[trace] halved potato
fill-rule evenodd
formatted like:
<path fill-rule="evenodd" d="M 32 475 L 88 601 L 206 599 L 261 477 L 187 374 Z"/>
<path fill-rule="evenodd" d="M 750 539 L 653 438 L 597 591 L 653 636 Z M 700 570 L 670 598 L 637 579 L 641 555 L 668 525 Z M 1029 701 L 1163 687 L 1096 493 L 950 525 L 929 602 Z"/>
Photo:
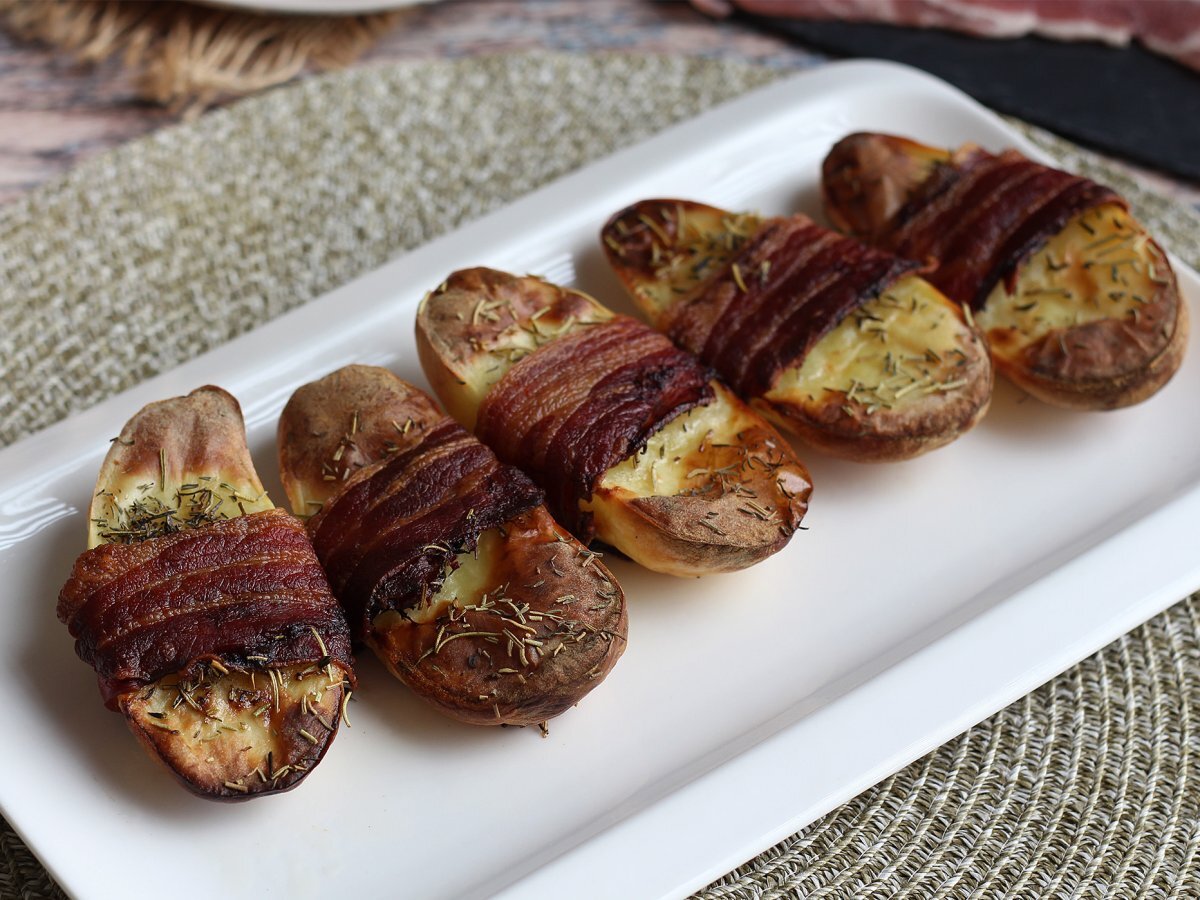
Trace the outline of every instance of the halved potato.
<path fill-rule="evenodd" d="M 300 782 L 324 754 L 337 731 L 350 674 L 336 659 L 323 664 L 281 666 L 213 657 L 191 671 L 172 674 L 118 696 L 115 701 L 137 739 L 193 792 L 214 799 L 236 800 L 287 790 Z M 184 396 L 150 404 L 134 416 L 115 439 L 102 465 L 90 511 L 89 549 L 104 543 L 132 543 L 273 508 L 252 465 L 238 402 L 224 390 L 209 385 Z"/>
<path fill-rule="evenodd" d="M 988 341 L 996 368 L 1018 386 L 1047 403 L 1077 409 L 1110 409 L 1138 403 L 1161 388 L 1181 364 L 1188 333 L 1188 315 L 1165 253 L 1120 203 L 1107 203 L 1075 215 L 1064 227 L 1020 262 L 1012 277 L 1001 279 L 974 317 Z M 971 144 L 952 152 L 890 135 L 862 133 L 848 136 L 834 146 L 823 165 L 823 189 L 827 214 L 839 229 L 886 248 L 901 208 L 940 166 L 952 165 L 976 149 Z"/>
<path fill-rule="evenodd" d="M 826 453 L 862 462 L 893 461 L 912 457 L 948 443 L 968 431 L 984 414 L 991 398 L 992 376 L 986 348 L 960 308 L 916 274 L 902 275 L 850 314 L 796 363 L 783 368 L 766 393 L 745 399 L 776 423 Z M 704 303 L 706 290 L 731 265 L 765 220 L 690 201 L 661 199 L 642 201 L 612 216 L 600 235 L 610 263 L 639 308 L 658 329 L 667 330 L 675 313 L 687 303 Z M 762 271 L 735 272 L 735 279 L 767 281 L 771 275 L 764 262 Z"/>
<path fill-rule="evenodd" d="M 559 527 L 541 504 L 481 533 L 475 546 L 463 546 L 434 592 L 417 605 L 387 610 L 375 616 L 362 638 L 395 676 L 440 711 L 464 722 L 482 725 L 527 725 L 541 723 L 575 705 L 605 677 L 625 648 L 628 624 L 623 592 L 600 560 Z M 279 424 L 279 453 L 285 489 L 295 512 L 312 514 L 393 454 L 411 448 L 426 429 L 445 418 L 430 398 L 386 369 L 352 364 L 298 389 L 286 406 Z"/>
<path fill-rule="evenodd" d="M 808 473 L 784 439 L 764 420 L 718 382 L 713 381 L 713 400 L 675 417 L 651 437 L 643 450 L 611 468 L 600 477 L 592 495 L 580 508 L 592 514 L 597 538 L 650 569 L 684 577 L 745 568 L 786 545 L 806 511 L 811 485 Z M 448 409 L 467 426 L 472 428 L 482 399 L 511 367 L 543 345 L 571 331 L 610 319 L 613 314 L 590 296 L 537 279 L 480 268 L 456 272 L 423 300 L 417 315 L 417 345 L 423 369 Z"/>

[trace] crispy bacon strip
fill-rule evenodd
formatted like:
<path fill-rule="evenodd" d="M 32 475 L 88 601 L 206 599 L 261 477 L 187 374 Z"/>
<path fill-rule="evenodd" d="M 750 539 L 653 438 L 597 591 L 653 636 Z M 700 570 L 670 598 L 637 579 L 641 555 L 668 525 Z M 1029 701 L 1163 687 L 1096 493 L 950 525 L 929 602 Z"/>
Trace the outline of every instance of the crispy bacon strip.
<path fill-rule="evenodd" d="M 996 156 L 974 147 L 947 165 L 938 166 L 897 212 L 879 240 L 883 247 L 908 258 L 934 261 L 939 265 L 927 278 L 950 297 L 980 310 L 997 281 L 1014 276 L 1018 265 L 1077 214 L 1105 203 L 1127 204 L 1117 193 L 1088 179 L 1038 164 L 1010 149 Z"/>
<path fill-rule="evenodd" d="M 902 275 L 918 266 L 823 228 L 802 215 L 766 220 L 736 256 L 692 298 L 678 307 L 666 329 L 673 340 L 713 366 L 742 396 L 758 396 L 768 391 L 783 368 L 799 364 L 811 348 L 853 310 L 883 290 Z"/>
<path fill-rule="evenodd" d="M 499 525 L 542 502 L 541 492 L 520 470 L 501 464 L 494 453 L 448 417 L 429 428 L 420 439 L 382 461 L 359 471 L 309 523 L 314 547 L 329 577 L 333 592 L 346 609 L 354 639 L 361 639 L 376 615 L 387 610 L 405 611 L 436 593 L 459 553 L 473 551 L 480 532 Z"/>
<path fill-rule="evenodd" d="M 601 474 L 644 446 L 649 437 L 677 415 L 711 398 L 710 372 L 693 357 L 676 348 L 667 338 L 628 316 L 618 316 L 602 324 L 589 326 L 563 336 L 517 362 L 488 393 L 480 407 L 476 430 L 481 440 L 493 447 L 500 458 L 523 468 L 546 490 L 551 513 L 586 544 L 593 535 L 591 517 L 580 510 L 579 504 L 590 497 Z"/>
<path fill-rule="evenodd" d="M 226 668 L 248 670 L 335 660 L 352 671 L 348 630 L 301 522 L 281 510 L 273 509 L 131 544 L 103 544 L 80 555 L 58 600 L 58 617 L 68 626 L 79 656 L 96 670 L 106 705 L 115 710 L 118 696 L 175 672 L 185 672 L 206 659 L 219 658 Z"/>

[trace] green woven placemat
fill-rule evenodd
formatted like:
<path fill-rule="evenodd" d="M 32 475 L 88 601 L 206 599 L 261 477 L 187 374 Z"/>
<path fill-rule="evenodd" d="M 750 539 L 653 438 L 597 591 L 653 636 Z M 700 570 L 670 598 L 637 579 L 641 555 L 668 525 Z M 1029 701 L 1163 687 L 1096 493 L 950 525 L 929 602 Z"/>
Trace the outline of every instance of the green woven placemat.
<path fill-rule="evenodd" d="M 135 142 L 0 210 L 0 443 L 8 443 L 211 348 L 572 169 L 782 74 L 733 62 L 625 56 L 509 56 L 368 70 L 309 80 Z M 1198 738 L 1192 711 L 1200 708 L 1199 605 L 1191 598 L 707 888 L 706 897 L 1053 895 L 1197 895 L 1194 861 L 1200 842 L 1200 791 L 1192 777 Z M 1093 172 L 1125 192 L 1168 245 L 1197 265 L 1200 220 L 1099 165 L 1094 158 L 1043 133 L 1029 133 L 1076 170 Z M 5 824 L 0 831 L 0 896 L 38 898 L 62 895 Z"/>

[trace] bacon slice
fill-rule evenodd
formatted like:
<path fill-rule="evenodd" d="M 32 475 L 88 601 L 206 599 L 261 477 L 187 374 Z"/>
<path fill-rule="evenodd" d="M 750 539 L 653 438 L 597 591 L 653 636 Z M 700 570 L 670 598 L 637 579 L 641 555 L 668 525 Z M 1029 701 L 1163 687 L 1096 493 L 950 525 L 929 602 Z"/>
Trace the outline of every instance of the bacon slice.
<path fill-rule="evenodd" d="M 901 207 L 879 237 L 881 245 L 905 257 L 937 261 L 937 268 L 925 277 L 952 298 L 981 310 L 996 282 L 1013 275 L 1020 263 L 1079 213 L 1107 203 L 1127 204 L 1117 193 L 1086 178 L 1041 165 L 1010 149 L 997 156 L 973 147 L 948 164 L 938 166 Z"/>
<path fill-rule="evenodd" d="M 581 502 L 590 498 L 601 474 L 639 450 L 651 436 L 674 417 L 711 399 L 710 372 L 690 355 L 676 348 L 667 338 L 628 316 L 616 316 L 611 320 L 561 336 L 515 364 L 488 393 L 480 407 L 476 429 L 478 437 L 493 448 L 501 459 L 524 468 L 547 492 L 546 502 L 554 516 L 586 544 L 594 536 L 590 516 L 579 509 Z"/>
<path fill-rule="evenodd" d="M 308 523 L 314 546 L 336 595 L 346 610 L 354 639 L 361 640 L 375 617 L 386 610 L 404 611 L 436 593 L 458 554 L 473 551 L 480 533 L 542 503 L 541 492 L 520 470 L 501 464 L 492 451 L 447 417 L 391 457 L 359 471 Z"/>
<path fill-rule="evenodd" d="M 727 16 L 737 9 L 756 15 L 850 22 L 879 22 L 902 26 L 946 29 L 989 38 L 1012 38 L 1033 34 L 1061 41 L 1096 41 L 1115 46 L 1125 46 L 1135 38 L 1152 51 L 1171 58 L 1195 70 L 1200 70 L 1200 5 L 1193 0 L 1131 2 L 1127 0 L 691 0 L 694 6 L 710 15 Z"/>
<path fill-rule="evenodd" d="M 334 660 L 352 672 L 348 629 L 300 521 L 283 511 L 273 509 L 131 544 L 103 544 L 80 555 L 59 597 L 58 616 L 76 639 L 76 653 L 96 670 L 106 705 L 115 711 L 119 696 L 175 672 L 187 672 L 207 659 L 218 659 L 228 669 L 245 671 Z"/>
<path fill-rule="evenodd" d="M 769 390 L 783 368 L 799 364 L 810 349 L 852 311 L 906 273 L 918 268 L 916 263 L 893 256 L 823 228 L 804 215 L 766 220 L 739 253 L 691 299 L 678 305 L 666 329 L 673 341 L 694 353 L 717 370 L 742 396 L 759 396 Z"/>

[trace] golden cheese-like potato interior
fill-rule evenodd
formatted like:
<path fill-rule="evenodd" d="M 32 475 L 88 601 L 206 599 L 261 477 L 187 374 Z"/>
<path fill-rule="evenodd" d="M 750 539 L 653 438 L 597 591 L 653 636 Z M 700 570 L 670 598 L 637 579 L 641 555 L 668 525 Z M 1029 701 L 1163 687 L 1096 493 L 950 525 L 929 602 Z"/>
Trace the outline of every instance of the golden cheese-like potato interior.
<path fill-rule="evenodd" d="M 224 473 L 186 472 L 163 478 L 146 472 L 118 474 L 99 488 L 93 500 L 88 543 L 89 548 L 105 543 L 132 543 L 172 531 L 198 527 L 209 522 L 272 509 L 274 505 L 261 486 L 235 477 L 232 484 Z"/>
<path fill-rule="evenodd" d="M 474 552 L 457 554 L 455 560 L 457 564 L 446 576 L 441 587 L 436 593 L 401 613 L 397 611 L 387 610 L 374 618 L 373 627 L 380 630 L 403 625 L 406 619 L 412 623 L 423 624 L 436 621 L 452 606 L 462 607 L 474 605 L 488 592 L 493 592 L 498 588 L 492 570 L 495 562 L 503 553 L 504 540 L 499 529 L 493 528 L 481 532 L 477 540 L 477 548 Z"/>
<path fill-rule="evenodd" d="M 1022 265 L 1012 294 L 1003 281 L 996 285 L 976 319 L 992 343 L 993 352 L 1014 357 L 1053 331 L 1108 318 L 1137 320 L 1141 309 L 1162 286 L 1155 273 L 1162 254 L 1134 218 L 1118 204 L 1107 204 L 1076 216 Z"/>
<path fill-rule="evenodd" d="M 172 675 L 122 698 L 121 704 L 137 736 L 175 769 L 188 773 L 193 778 L 240 795 L 285 787 L 298 780 L 319 760 L 322 750 L 338 726 L 348 694 L 344 690 L 345 673 L 338 664 L 275 667 L 255 672 L 230 671 L 214 660 L 193 677 Z"/>
<path fill-rule="evenodd" d="M 716 478 L 727 477 L 730 482 L 740 480 L 746 468 L 739 435 L 749 428 L 761 425 L 760 418 L 722 386 L 714 383 L 714 399 L 706 405 L 694 408 L 676 417 L 648 440 L 644 450 L 629 457 L 603 474 L 598 484 L 599 493 L 604 494 L 619 489 L 634 497 L 675 496 L 702 489 Z M 584 509 L 590 509 L 591 505 L 585 502 Z"/>
<path fill-rule="evenodd" d="M 905 275 L 877 297 L 858 308 L 815 345 L 799 366 L 785 368 L 764 398 L 772 402 L 800 404 L 822 403 L 830 393 L 843 394 L 847 403 L 857 401 L 866 406 L 868 413 L 882 409 L 901 409 L 917 405 L 929 394 L 960 390 L 970 383 L 963 373 L 971 360 L 962 347 L 971 336 L 956 307 L 922 277 Z"/>
<path fill-rule="evenodd" d="M 639 219 L 663 238 L 651 244 L 653 277 L 641 278 L 630 286 L 643 310 L 655 324 L 661 326 L 672 307 L 682 299 L 688 297 L 729 262 L 762 224 L 762 217 L 752 214 L 730 212 L 702 204 L 680 202 L 660 207 L 659 213 L 675 222 L 675 238 L 669 241 L 651 216 L 643 215 Z M 628 227 L 622 219 L 616 223 L 617 234 L 606 235 L 611 247 L 620 250 L 621 227 Z"/>

